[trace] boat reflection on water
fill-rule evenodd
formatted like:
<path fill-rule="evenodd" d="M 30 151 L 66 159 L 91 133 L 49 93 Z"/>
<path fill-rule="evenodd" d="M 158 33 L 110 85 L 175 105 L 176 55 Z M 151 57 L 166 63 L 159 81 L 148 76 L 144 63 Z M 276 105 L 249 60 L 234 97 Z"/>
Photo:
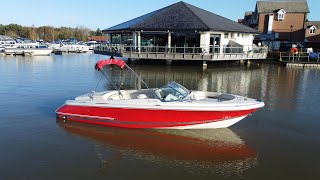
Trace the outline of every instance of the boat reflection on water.
<path fill-rule="evenodd" d="M 167 166 L 183 166 L 189 170 L 198 173 L 202 170 L 207 173 L 223 173 L 223 175 L 241 174 L 244 171 L 257 165 L 257 155 L 255 151 L 246 145 L 242 139 L 230 129 L 189 130 L 163 130 L 129 129 L 98 126 L 73 122 L 64 123 L 59 121 L 58 123 L 63 129 L 72 134 L 93 140 L 101 144 L 99 153 L 95 147 L 95 152 L 102 163 L 112 163 L 123 158 L 135 159 L 150 162 L 154 162 L 163 163 Z M 111 155 L 104 156 L 100 153 L 104 151 L 110 153 L 110 149 L 115 152 Z"/>

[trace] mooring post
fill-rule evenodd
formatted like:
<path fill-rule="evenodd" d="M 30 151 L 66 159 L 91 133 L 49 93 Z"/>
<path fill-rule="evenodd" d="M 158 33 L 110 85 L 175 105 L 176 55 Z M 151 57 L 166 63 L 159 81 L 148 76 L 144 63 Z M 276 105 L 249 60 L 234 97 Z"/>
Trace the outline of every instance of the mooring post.
<path fill-rule="evenodd" d="M 203 68 L 204 70 L 207 69 L 207 65 L 206 61 L 203 61 Z"/>
<path fill-rule="evenodd" d="M 171 65 L 172 64 L 172 60 L 171 59 L 167 59 L 166 62 L 167 65 Z"/>

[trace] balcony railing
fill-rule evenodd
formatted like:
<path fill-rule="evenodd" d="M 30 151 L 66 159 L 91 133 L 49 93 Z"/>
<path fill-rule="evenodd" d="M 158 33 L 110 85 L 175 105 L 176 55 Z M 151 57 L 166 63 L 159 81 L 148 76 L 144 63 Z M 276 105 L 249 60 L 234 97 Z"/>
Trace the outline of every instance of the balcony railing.
<path fill-rule="evenodd" d="M 95 52 L 104 54 L 130 58 L 160 59 L 185 60 L 233 60 L 256 59 L 266 59 L 267 55 L 267 47 L 240 46 L 221 46 L 199 47 L 180 47 L 174 46 L 170 47 L 166 46 L 138 46 L 115 44 L 96 44 L 94 48 Z"/>

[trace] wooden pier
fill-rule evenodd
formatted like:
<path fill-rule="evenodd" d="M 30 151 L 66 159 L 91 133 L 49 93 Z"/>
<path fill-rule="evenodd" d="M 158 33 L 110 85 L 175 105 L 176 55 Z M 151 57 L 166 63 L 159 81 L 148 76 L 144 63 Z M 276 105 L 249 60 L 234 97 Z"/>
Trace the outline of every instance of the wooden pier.
<path fill-rule="evenodd" d="M 293 68 L 297 67 L 300 68 L 320 68 L 320 63 L 304 62 L 287 62 L 286 65 L 286 67 Z"/>
<path fill-rule="evenodd" d="M 180 47 L 172 46 L 174 47 L 160 46 L 143 46 L 137 47 L 128 45 L 110 44 L 95 44 L 94 49 L 95 54 L 103 54 L 107 55 L 127 58 L 142 59 L 152 59 L 175 60 L 194 60 L 213 61 L 236 60 L 266 59 L 267 55 L 267 47 L 245 47 L 241 46 L 237 47 L 202 47 Z"/>

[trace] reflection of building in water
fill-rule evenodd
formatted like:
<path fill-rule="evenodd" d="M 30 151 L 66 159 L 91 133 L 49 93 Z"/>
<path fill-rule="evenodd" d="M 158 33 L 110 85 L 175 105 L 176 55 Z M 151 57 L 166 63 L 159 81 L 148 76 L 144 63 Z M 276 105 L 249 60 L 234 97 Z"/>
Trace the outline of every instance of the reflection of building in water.
<path fill-rule="evenodd" d="M 226 93 L 236 94 L 266 101 L 270 106 L 274 102 L 283 107 L 292 108 L 296 104 L 284 104 L 285 102 L 279 100 L 283 99 L 294 98 L 298 87 L 299 81 L 297 78 L 301 70 L 297 69 L 288 69 L 284 67 L 268 65 L 263 64 L 258 66 L 257 65 L 249 67 L 240 66 L 228 67 L 210 68 L 205 71 L 201 68 L 190 66 L 163 66 L 159 65 L 155 66 L 149 65 L 134 65 L 133 68 L 147 83 L 151 87 L 160 87 L 171 81 L 175 81 L 192 90 L 214 91 Z M 118 77 L 118 82 L 121 77 L 125 82 L 122 87 L 134 88 L 138 88 L 140 83 L 132 76 L 128 76 L 131 78 L 124 78 L 125 73 L 113 72 L 114 76 Z"/>
<path fill-rule="evenodd" d="M 297 96 L 297 92 L 301 83 L 303 84 L 299 78 L 300 75 L 303 71 L 303 69 L 288 69 L 284 67 L 278 66 L 266 66 L 264 69 L 265 73 L 264 78 L 262 93 L 262 98 L 267 101 L 270 107 L 278 108 L 283 109 L 294 109 L 296 105 L 295 101 Z"/>
<path fill-rule="evenodd" d="M 161 66 L 139 66 L 135 65 L 133 69 L 148 83 L 150 87 L 159 87 L 164 85 L 170 81 L 175 81 L 190 89 L 194 90 L 215 91 L 238 94 L 243 95 L 248 95 L 250 91 L 250 88 L 257 88 L 251 86 L 257 86 L 257 82 L 260 82 L 263 74 L 263 70 L 262 72 L 261 69 L 247 69 L 244 67 L 233 67 L 225 68 L 209 69 L 205 71 L 200 68 L 189 67 Z M 133 77 L 126 81 L 127 86 L 138 87 L 139 82 Z"/>
<path fill-rule="evenodd" d="M 110 165 L 115 161 L 124 158 L 134 159 L 149 163 L 153 163 L 157 165 L 183 168 L 188 170 L 188 172 L 193 171 L 192 173 L 220 173 L 225 176 L 236 175 L 241 175 L 244 171 L 257 165 L 256 152 L 245 144 L 243 140 L 235 133 L 230 129 L 198 130 L 154 130 L 126 129 L 105 127 L 76 123 L 60 123 L 61 127 L 71 133 L 106 145 L 106 149 L 100 148 L 98 153 L 96 148 L 92 151 L 97 155 L 99 162 Z M 114 153 L 110 153 L 110 147 Z"/>

